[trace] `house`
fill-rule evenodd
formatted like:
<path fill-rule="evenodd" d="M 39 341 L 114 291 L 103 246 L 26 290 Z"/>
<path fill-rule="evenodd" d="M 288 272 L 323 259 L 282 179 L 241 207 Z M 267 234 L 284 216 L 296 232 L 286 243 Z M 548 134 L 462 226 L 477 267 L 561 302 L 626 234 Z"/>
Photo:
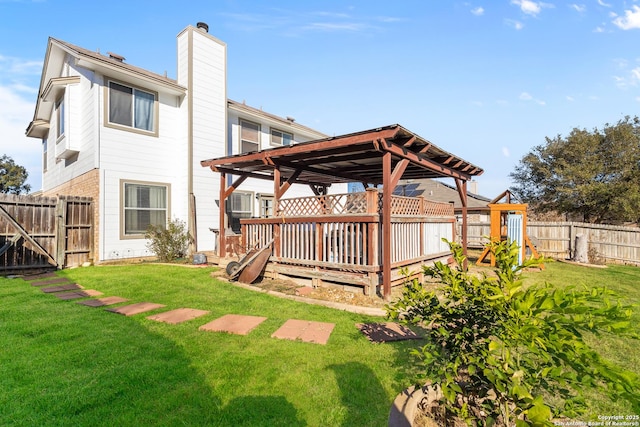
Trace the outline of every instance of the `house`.
<path fill-rule="evenodd" d="M 144 237 L 147 226 L 154 224 L 166 224 L 170 218 L 184 221 L 195 241 L 192 251 L 210 251 L 216 248 L 216 234 L 211 231 L 221 225 L 219 207 L 220 181 L 210 171 L 200 166 L 200 160 L 274 148 L 327 137 L 322 133 L 297 123 L 291 118 L 282 118 L 227 98 L 226 44 L 209 34 L 207 25 L 199 22 L 196 27 L 188 26 L 177 35 L 177 78 L 173 79 L 129 64 L 121 54 L 91 51 L 54 38 L 49 39 L 33 118 L 26 131 L 27 136 L 42 140 L 43 195 L 92 196 L 94 207 L 93 230 L 94 262 L 150 255 Z M 249 177 L 242 189 L 233 193 L 227 203 L 225 228 L 239 233 L 240 218 L 271 216 L 273 205 L 273 186 Z M 301 196 L 313 194 L 308 187 L 293 185 L 291 196 Z M 331 192 L 346 192 L 346 185 L 334 185 Z"/>
<path fill-rule="evenodd" d="M 458 191 L 455 186 L 442 181 L 431 179 L 420 179 L 418 180 L 400 180 L 397 186 L 394 190 L 394 194 L 403 196 L 414 197 L 421 196 L 433 201 L 452 203 L 454 207 L 454 211 L 457 215 L 461 215 L 462 205 Z M 467 210 L 469 214 L 469 220 L 476 222 L 489 222 L 489 204 L 493 203 L 492 200 L 477 193 L 475 182 L 470 182 L 470 189 L 467 193 Z"/>

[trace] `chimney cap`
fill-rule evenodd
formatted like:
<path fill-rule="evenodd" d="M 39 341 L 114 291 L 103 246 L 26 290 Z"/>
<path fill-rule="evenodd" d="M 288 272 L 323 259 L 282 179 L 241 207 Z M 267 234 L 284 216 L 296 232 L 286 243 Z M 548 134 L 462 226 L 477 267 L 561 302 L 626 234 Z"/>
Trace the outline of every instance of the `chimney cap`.
<path fill-rule="evenodd" d="M 208 33 L 209 29 L 209 25 L 204 22 L 197 22 L 196 26 L 198 27 L 196 28 L 202 29 L 206 32 Z"/>

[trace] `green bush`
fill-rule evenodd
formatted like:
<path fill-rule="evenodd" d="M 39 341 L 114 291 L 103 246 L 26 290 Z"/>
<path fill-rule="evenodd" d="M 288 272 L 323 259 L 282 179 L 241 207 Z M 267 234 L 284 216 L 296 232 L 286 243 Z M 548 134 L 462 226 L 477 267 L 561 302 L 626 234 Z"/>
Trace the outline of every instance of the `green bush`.
<path fill-rule="evenodd" d="M 186 256 L 189 244 L 192 240 L 191 236 L 189 235 L 184 222 L 178 219 L 170 220 L 166 227 L 159 225 L 150 225 L 144 237 L 150 241 L 147 244 L 148 249 L 154 253 L 161 262 L 170 262 Z"/>
<path fill-rule="evenodd" d="M 449 242 L 455 261 L 454 267 L 438 262 L 432 267 L 423 267 L 425 274 L 434 281 L 422 284 L 417 279 L 406 284 L 401 298 L 386 306 L 389 319 L 423 326 L 429 331 L 425 345 L 412 351 L 424 364 L 424 376 L 419 382 L 440 389 L 443 396 L 440 403 L 446 408 L 447 413 L 481 425 L 538 426 L 551 424 L 552 417 L 577 415 L 584 407 L 581 390 L 589 388 L 601 388 L 613 399 L 624 398 L 639 408 L 638 380 L 634 374 L 624 371 L 602 359 L 582 338 L 585 333 L 601 334 L 614 333 L 630 335 L 630 307 L 621 305 L 614 294 L 605 288 L 579 289 L 573 287 L 558 289 L 549 284 L 524 288 L 519 275 L 524 268 L 540 265 L 541 260 L 530 259 L 518 266 L 518 245 L 497 242 L 489 245 L 496 259 L 495 274 L 472 275 L 464 267 L 465 258 L 459 245 Z M 444 284 L 440 288 L 434 282 Z"/>

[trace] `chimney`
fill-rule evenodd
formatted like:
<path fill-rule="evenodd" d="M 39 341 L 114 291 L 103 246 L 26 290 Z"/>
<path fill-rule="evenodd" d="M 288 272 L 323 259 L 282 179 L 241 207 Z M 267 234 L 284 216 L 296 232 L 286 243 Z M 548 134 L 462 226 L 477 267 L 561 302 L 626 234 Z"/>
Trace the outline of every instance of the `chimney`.
<path fill-rule="evenodd" d="M 107 52 L 107 53 L 111 59 L 113 59 L 117 61 L 122 62 L 125 60 L 125 57 L 122 56 L 112 52 Z"/>
<path fill-rule="evenodd" d="M 209 29 L 209 25 L 204 22 L 197 22 L 196 26 L 197 26 L 198 29 L 201 29 L 208 33 Z"/>

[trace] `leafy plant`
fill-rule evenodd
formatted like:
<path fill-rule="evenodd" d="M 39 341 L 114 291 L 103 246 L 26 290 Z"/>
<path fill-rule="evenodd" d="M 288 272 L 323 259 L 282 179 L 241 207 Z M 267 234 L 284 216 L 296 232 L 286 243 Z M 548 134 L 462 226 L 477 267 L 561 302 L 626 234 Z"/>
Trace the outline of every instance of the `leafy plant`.
<path fill-rule="evenodd" d="M 584 406 L 580 391 L 587 388 L 601 388 L 613 399 L 626 398 L 635 407 L 640 407 L 637 377 L 603 360 L 583 339 L 585 333 L 601 334 L 614 333 L 630 335 L 631 307 L 621 305 L 616 296 L 604 287 L 589 289 L 555 288 L 549 284 L 524 288 L 520 275 L 524 268 L 540 265 L 541 260 L 529 259 L 519 266 L 517 243 L 495 242 L 488 243 L 496 259 L 495 275 L 473 275 L 464 268 L 465 258 L 459 245 L 449 242 L 455 261 L 454 267 L 438 262 L 432 267 L 423 267 L 425 274 L 444 286 L 436 291 L 434 283 L 424 283 L 414 280 L 406 284 L 401 298 L 386 306 L 388 317 L 399 321 L 426 326 L 430 332 L 425 345 L 412 352 L 422 360 L 425 376 L 422 380 L 440 389 L 443 397 L 441 401 L 450 413 L 482 425 L 491 425 L 497 422 L 508 425 L 525 426 L 551 425 L 551 416 L 575 416 Z"/>
<path fill-rule="evenodd" d="M 145 234 L 145 238 L 150 240 L 147 244 L 148 249 L 154 253 L 160 261 L 166 262 L 170 262 L 186 256 L 189 244 L 192 240 L 191 236 L 189 235 L 184 222 L 178 219 L 170 220 L 166 227 L 159 225 L 150 225 Z"/>

